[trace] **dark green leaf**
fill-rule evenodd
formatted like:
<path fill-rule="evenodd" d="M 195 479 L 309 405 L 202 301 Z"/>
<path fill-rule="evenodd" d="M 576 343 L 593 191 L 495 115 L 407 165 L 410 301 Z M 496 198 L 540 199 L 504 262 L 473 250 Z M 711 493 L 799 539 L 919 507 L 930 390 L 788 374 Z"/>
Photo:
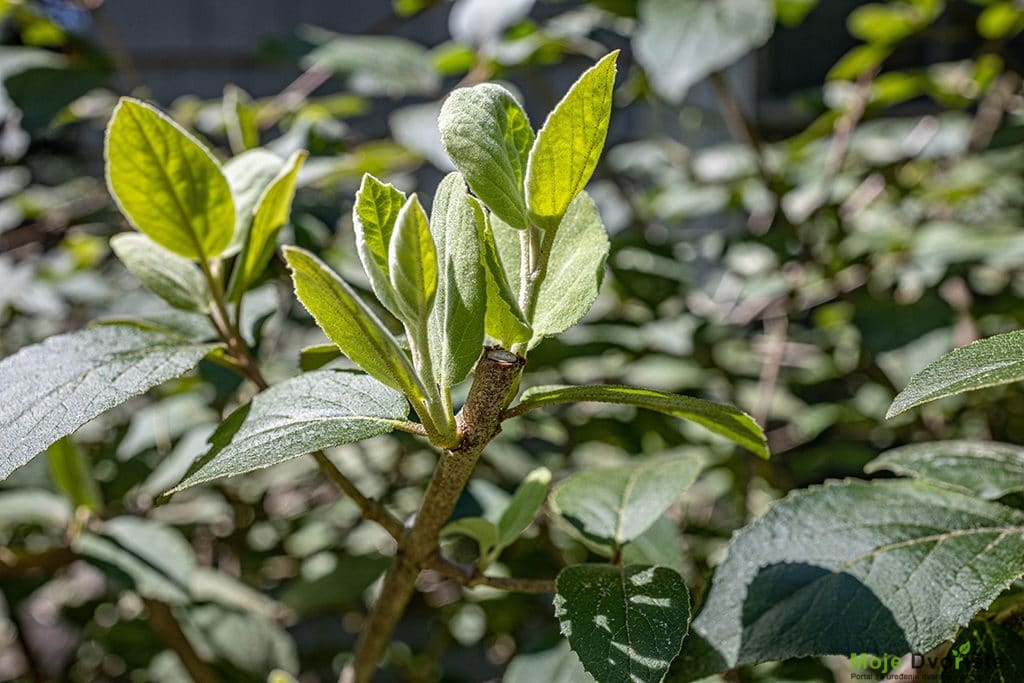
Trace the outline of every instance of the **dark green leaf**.
<path fill-rule="evenodd" d="M 930 364 L 913 377 L 907 387 L 897 395 L 885 416 L 892 417 L 923 403 L 976 389 L 1006 384 L 1024 379 L 1024 331 L 1017 331 L 984 339 L 956 349 Z"/>
<path fill-rule="evenodd" d="M 949 664 L 944 666 L 939 679 L 941 683 L 1005 683 L 1024 680 L 1024 639 L 1015 631 L 994 621 L 978 620 L 972 622 L 959 634 L 946 658 Z"/>
<path fill-rule="evenodd" d="M 170 379 L 186 373 L 219 344 L 196 343 L 180 336 L 123 325 L 110 325 L 54 336 L 39 344 L 27 347 L 0 361 L 0 386 L 4 387 L 4 400 L 0 405 L 0 444 L 4 445 L 0 459 L 0 480 L 61 438 L 72 433 L 85 423 L 109 409 Z"/>
<path fill-rule="evenodd" d="M 84 507 L 94 512 L 99 511 L 102 506 L 101 494 L 96 481 L 93 477 L 89 461 L 73 441 L 68 437 L 63 437 L 49 447 L 47 451 L 51 474 L 56 486 L 75 507 Z"/>
<path fill-rule="evenodd" d="M 694 621 L 679 663 L 687 681 L 744 664 L 822 654 L 926 652 L 954 636 L 960 625 L 991 603 L 1024 569 L 1019 560 L 1024 552 L 1024 513 L 943 488 L 908 480 L 854 482 L 817 487 L 793 494 L 733 538 L 726 560 L 718 568 L 701 612 Z"/>
<path fill-rule="evenodd" d="M 1010 493 L 1024 491 L 1024 447 L 1003 443 L 954 440 L 914 444 L 887 451 L 864 467 L 866 473 L 888 470 L 906 476 L 946 486 L 990 500 L 998 499 Z"/>
<path fill-rule="evenodd" d="M 635 387 L 607 385 L 588 386 L 546 386 L 531 388 L 524 393 L 519 404 L 509 409 L 509 415 L 517 415 L 547 405 L 578 402 L 595 402 L 631 405 L 659 412 L 695 422 L 766 459 L 769 455 L 765 435 L 752 417 L 734 407 L 690 397 L 664 393 Z"/>
<path fill-rule="evenodd" d="M 601 683 L 658 683 L 663 679 L 687 632 L 690 613 L 688 592 L 682 578 L 669 568 L 635 565 L 624 567 L 582 564 L 568 567 L 559 574 L 556 585 L 555 610 L 564 634 L 587 670 Z"/>
<path fill-rule="evenodd" d="M 406 419 L 409 407 L 402 395 L 361 373 L 327 370 L 306 373 L 275 385 L 255 396 L 250 403 L 231 414 L 210 438 L 211 448 L 172 492 L 221 477 L 235 475 L 267 467 L 313 451 L 368 438 L 391 431 L 391 421 Z"/>

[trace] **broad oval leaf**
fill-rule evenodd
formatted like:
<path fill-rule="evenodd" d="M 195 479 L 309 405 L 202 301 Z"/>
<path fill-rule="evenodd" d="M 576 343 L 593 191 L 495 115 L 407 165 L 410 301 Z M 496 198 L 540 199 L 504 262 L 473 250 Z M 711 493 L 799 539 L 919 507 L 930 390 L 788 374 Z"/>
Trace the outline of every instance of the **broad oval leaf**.
<path fill-rule="evenodd" d="M 547 230 L 557 229 L 558 225 L 573 199 L 583 190 L 595 169 L 604 144 L 610 117 L 618 51 L 614 51 L 606 56 L 580 77 L 550 114 L 538 134 L 529 155 L 525 181 L 526 202 L 531 216 L 536 225 Z"/>
<path fill-rule="evenodd" d="M 895 397 L 885 417 L 892 417 L 923 403 L 976 389 L 1006 384 L 1024 379 L 1024 330 L 993 336 L 956 349 L 933 362 L 911 378 L 907 387 Z"/>
<path fill-rule="evenodd" d="M 398 307 L 390 282 L 389 247 L 399 212 L 406 202 L 406 195 L 389 184 L 385 184 L 369 174 L 364 174 L 353 209 L 353 221 L 358 254 L 375 295 L 388 310 L 398 316 Z"/>
<path fill-rule="evenodd" d="M 85 531 L 73 540 L 72 547 L 75 552 L 104 568 L 112 568 L 117 578 L 127 578 L 135 591 L 145 597 L 172 604 L 187 604 L 190 600 L 190 578 L 195 563 L 191 547 L 178 531 L 162 523 L 136 517 L 123 516 L 105 521 L 99 531 Z"/>
<path fill-rule="evenodd" d="M 398 214 L 389 249 L 389 266 L 391 283 L 402 320 L 409 328 L 418 329 L 425 324 L 433 305 L 437 288 L 438 272 L 437 255 L 428 220 L 416 194 L 409 198 Z"/>
<path fill-rule="evenodd" d="M 524 392 L 520 403 L 505 412 L 509 418 L 543 406 L 563 403 L 594 402 L 630 405 L 655 411 L 695 422 L 764 458 L 769 458 L 769 453 L 764 433 L 752 417 L 734 407 L 691 397 L 665 393 L 636 387 L 609 385 L 566 386 L 553 385 L 532 388 Z"/>
<path fill-rule="evenodd" d="M 217 160 L 197 139 L 154 107 L 132 98 L 122 98 L 114 109 L 105 140 L 106 175 L 108 188 L 123 213 L 134 226 L 162 246 L 179 255 L 194 260 L 210 259 L 218 256 L 228 248 L 234 232 L 236 217 L 231 190 Z"/>
<path fill-rule="evenodd" d="M 680 103 L 691 87 L 714 71 L 727 67 L 767 41 L 774 29 L 775 17 L 774 3 L 763 0 L 641 0 L 638 10 L 638 27 L 633 39 L 634 52 L 656 91 L 671 102 Z"/>
<path fill-rule="evenodd" d="M 417 400 L 424 395 L 408 358 L 395 339 L 374 314 L 358 297 L 352 289 L 325 264 L 310 252 L 287 245 L 284 250 L 286 260 L 292 272 L 297 297 L 332 341 L 354 362 L 380 381 Z"/>
<path fill-rule="evenodd" d="M 447 152 L 474 192 L 492 212 L 514 228 L 523 229 L 531 224 L 524 194 L 524 181 L 529 152 L 534 143 L 534 132 L 526 115 L 519 104 L 505 88 L 493 83 L 485 83 L 468 88 L 457 89 L 450 94 L 443 105 L 438 121 L 442 141 Z"/>
<path fill-rule="evenodd" d="M 571 525 L 583 538 L 609 555 L 617 549 L 645 533 L 696 479 L 704 464 L 695 458 L 673 456 L 665 458 L 656 458 L 623 466 L 587 469 L 564 480 L 556 487 L 552 495 L 552 510 Z"/>
<path fill-rule="evenodd" d="M 324 370 L 306 373 L 272 386 L 254 397 L 251 402 L 232 413 L 210 437 L 211 448 L 191 469 L 182 482 L 172 492 L 225 476 L 231 476 L 261 469 L 310 452 L 368 438 L 391 431 L 391 422 L 407 418 L 409 407 L 402 395 L 364 374 L 345 371 Z"/>
<path fill-rule="evenodd" d="M 990 500 L 998 499 L 1010 493 L 1024 491 L 1024 448 L 1010 444 L 991 442 L 953 440 L 912 444 L 887 451 L 865 466 L 865 472 L 870 473 L 887 470 L 906 476 L 946 486 Z"/>
<path fill-rule="evenodd" d="M 208 287 L 201 271 L 195 263 L 163 248 L 144 234 L 131 232 L 117 234 L 110 239 L 111 248 L 129 271 L 133 274 L 148 288 L 176 308 L 194 311 L 205 311 L 208 306 L 206 298 Z"/>
<path fill-rule="evenodd" d="M 439 185 L 431 212 L 430 228 L 437 249 L 438 265 L 438 283 L 435 302 L 429 321 L 430 350 L 437 383 L 443 387 L 451 387 L 465 379 L 480 354 L 484 339 L 484 324 L 486 312 L 486 282 L 483 270 L 480 239 L 484 220 L 482 210 L 468 195 L 462 175 L 456 172 L 446 176 Z"/>
<path fill-rule="evenodd" d="M 251 225 L 247 233 L 242 251 L 232 275 L 230 290 L 231 299 L 235 301 L 253 284 L 270 262 L 276 247 L 276 238 L 279 231 L 288 221 L 295 192 L 298 174 L 309 153 L 303 150 L 293 154 L 261 194 L 256 203 Z"/>
<path fill-rule="evenodd" d="M 667 567 L 635 565 L 620 567 L 605 565 L 581 564 L 563 568 L 556 581 L 555 613 L 561 624 L 561 630 L 589 673 L 602 683 L 658 683 L 663 679 L 687 632 L 690 614 L 688 591 L 681 576 Z"/>
<path fill-rule="evenodd" d="M 594 683 L 594 678 L 587 673 L 576 654 L 572 652 L 568 641 L 562 640 L 558 645 L 548 650 L 517 655 L 511 660 L 501 683 L 537 683 L 541 680 L 545 683 Z"/>
<path fill-rule="evenodd" d="M 734 537 L 725 560 L 718 568 L 700 614 L 695 618 L 677 667 L 684 676 L 679 680 L 692 680 L 743 664 L 796 657 L 828 654 L 925 652 L 953 637 L 961 625 L 994 600 L 1007 585 L 1024 573 L 1024 513 L 961 493 L 915 481 L 889 480 L 866 483 L 854 481 L 812 488 L 792 494 Z"/>
<path fill-rule="evenodd" d="M 153 387 L 189 371 L 208 353 L 220 346 L 213 343 L 198 343 L 174 334 L 122 325 L 109 325 L 53 336 L 38 344 L 27 347 L 0 361 L 0 384 L 4 389 L 4 400 L 0 405 L 0 444 L 4 445 L 0 459 L 0 480 L 4 478 L 62 437 L 72 433 L 82 425 L 104 412 Z"/>

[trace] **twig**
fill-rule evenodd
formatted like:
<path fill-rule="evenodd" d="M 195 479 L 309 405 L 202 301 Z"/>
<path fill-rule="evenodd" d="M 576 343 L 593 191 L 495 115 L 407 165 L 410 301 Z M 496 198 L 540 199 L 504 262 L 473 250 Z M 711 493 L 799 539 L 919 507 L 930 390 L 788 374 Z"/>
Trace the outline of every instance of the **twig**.
<path fill-rule="evenodd" d="M 748 145 L 758 158 L 759 167 L 763 162 L 763 146 L 758 135 L 744 113 L 740 104 L 721 71 L 713 71 L 709 78 L 721 107 L 723 117 L 727 125 L 733 133 Z"/>
<path fill-rule="evenodd" d="M 216 683 L 220 679 L 209 664 L 200 657 L 187 638 L 176 618 L 167 604 L 153 599 L 144 598 L 144 603 L 149 614 L 149 620 L 157 634 L 168 648 L 178 656 L 187 672 L 196 683 Z"/>
<path fill-rule="evenodd" d="M 551 593 L 555 592 L 555 580 L 538 580 L 488 576 L 478 572 L 476 568 L 466 568 L 436 555 L 428 560 L 426 568 L 437 572 L 442 575 L 455 580 L 466 587 L 485 586 L 512 592 L 539 594 Z"/>
<path fill-rule="evenodd" d="M 359 508 L 363 517 L 379 524 L 395 539 L 400 539 L 404 531 L 404 527 L 401 521 L 389 512 L 378 502 L 367 497 L 358 490 L 352 481 L 347 478 L 321 450 L 312 453 L 325 476 L 354 501 Z"/>

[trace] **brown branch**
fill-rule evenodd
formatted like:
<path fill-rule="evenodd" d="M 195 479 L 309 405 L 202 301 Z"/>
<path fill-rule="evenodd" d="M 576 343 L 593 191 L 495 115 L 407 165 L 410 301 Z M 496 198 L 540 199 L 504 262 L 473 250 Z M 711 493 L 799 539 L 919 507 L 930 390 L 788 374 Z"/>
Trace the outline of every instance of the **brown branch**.
<path fill-rule="evenodd" d="M 378 598 L 357 643 L 354 659 L 341 673 L 339 683 L 369 683 L 397 624 L 413 594 L 417 577 L 437 553 L 439 532 L 448 520 L 462 491 L 466 485 L 485 446 L 499 433 L 502 416 L 511 388 L 516 384 L 526 362 L 524 358 L 498 347 L 486 347 L 477 363 L 472 384 L 465 404 L 457 419 L 459 445 L 442 453 L 413 526 L 400 540 L 395 561 L 385 578 Z"/>
<path fill-rule="evenodd" d="M 486 586 L 511 592 L 542 594 L 555 592 L 555 580 L 539 580 L 489 576 L 479 573 L 476 567 L 466 568 L 436 555 L 427 560 L 426 568 L 435 571 L 444 576 L 455 580 L 466 587 Z"/>
<path fill-rule="evenodd" d="M 144 597 L 144 602 L 149 615 L 149 620 L 154 630 L 167 647 L 177 655 L 188 673 L 196 683 L 216 683 L 220 679 L 210 665 L 199 656 L 188 639 L 168 605 L 162 602 Z"/>
<path fill-rule="evenodd" d="M 365 496 L 334 464 L 321 450 L 312 453 L 324 475 L 334 483 L 340 490 L 351 498 L 359 508 L 363 517 L 379 524 L 395 539 L 400 539 L 404 532 L 404 526 L 401 521 L 389 512 L 378 502 Z"/>

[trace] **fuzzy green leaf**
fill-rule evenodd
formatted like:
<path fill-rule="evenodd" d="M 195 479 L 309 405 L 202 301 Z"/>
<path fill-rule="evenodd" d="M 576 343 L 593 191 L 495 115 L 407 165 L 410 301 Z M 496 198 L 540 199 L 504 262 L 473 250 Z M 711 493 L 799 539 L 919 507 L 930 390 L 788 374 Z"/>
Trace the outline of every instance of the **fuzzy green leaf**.
<path fill-rule="evenodd" d="M 308 154 L 304 150 L 293 153 L 257 200 L 251 225 L 241 254 L 233 272 L 230 293 L 231 300 L 237 301 L 246 290 L 257 280 L 269 263 L 276 248 L 276 237 L 281 228 L 288 222 L 299 172 Z"/>
<path fill-rule="evenodd" d="M 109 325 L 50 337 L 41 343 L 27 347 L 0 361 L 0 385 L 5 393 L 0 408 L 0 444 L 4 445 L 0 458 L 0 480 L 62 438 L 102 413 L 168 380 L 186 373 L 220 344 L 194 342 L 181 336 L 124 325 Z"/>
<path fill-rule="evenodd" d="M 536 517 L 546 499 L 551 480 L 551 472 L 547 468 L 541 467 L 532 471 L 523 481 L 516 490 L 499 520 L 497 526 L 498 532 L 496 546 L 503 549 L 512 543 L 526 530 Z"/>
<path fill-rule="evenodd" d="M 912 444 L 887 451 L 865 466 L 865 472 L 870 473 L 887 470 L 906 476 L 949 487 L 987 499 L 994 500 L 1013 492 L 1024 491 L 1024 448 L 1010 444 L 990 442 L 953 440 Z"/>
<path fill-rule="evenodd" d="M 663 679 L 687 632 L 690 612 L 688 591 L 681 576 L 666 567 L 634 565 L 623 567 L 589 564 L 580 564 L 563 569 L 556 581 L 555 612 L 561 623 L 561 630 L 589 673 L 602 683 L 658 683 Z"/>
<path fill-rule="evenodd" d="M 106 175 L 108 188 L 123 213 L 134 226 L 162 246 L 183 257 L 195 260 L 210 259 L 218 256 L 229 247 L 235 228 L 235 210 L 231 190 L 217 160 L 197 139 L 152 106 L 130 98 L 122 98 L 115 108 L 107 130 L 105 142 Z"/>
<path fill-rule="evenodd" d="M 697 459 L 686 457 L 668 457 L 652 459 L 617 467 L 587 469 L 564 480 L 555 489 L 552 495 L 552 510 L 571 525 L 586 540 L 602 549 L 609 554 L 645 533 L 695 480 L 704 465 Z"/>
<path fill-rule="evenodd" d="M 635 387 L 608 385 L 587 386 L 544 386 L 532 388 L 524 392 L 520 403 L 509 409 L 508 414 L 514 416 L 543 406 L 563 403 L 594 402 L 631 405 L 695 422 L 764 458 L 768 458 L 769 454 L 764 433 L 753 418 L 734 407 L 691 397 L 664 393 Z"/>
<path fill-rule="evenodd" d="M 284 168 L 284 160 L 276 154 L 265 149 L 258 148 L 243 152 L 226 161 L 223 166 L 223 171 L 230 186 L 236 210 L 236 222 L 233 239 L 225 255 L 233 255 L 239 252 L 244 245 L 252 224 L 256 207 L 267 188 Z"/>
<path fill-rule="evenodd" d="M 466 378 L 480 354 L 484 339 L 484 323 L 486 311 L 486 283 L 482 264 L 480 240 L 484 219 L 478 204 L 471 202 L 461 173 L 450 173 L 439 184 L 431 214 L 430 228 L 437 249 L 438 265 L 438 283 L 435 304 L 429 319 L 430 349 L 437 383 L 443 387 L 453 386 Z"/>
<path fill-rule="evenodd" d="M 1006 384 L 1024 379 L 1024 330 L 993 336 L 956 349 L 933 362 L 912 377 L 908 386 L 895 397 L 885 417 L 892 417 L 923 403 L 976 389 Z"/>
<path fill-rule="evenodd" d="M 714 71 L 727 67 L 766 42 L 773 32 L 775 21 L 774 3 L 766 0 L 641 0 L 638 15 L 638 28 L 632 41 L 637 60 L 643 67 L 655 90 L 664 97 L 675 103 L 681 102 L 691 87 Z"/>
<path fill-rule="evenodd" d="M 573 199 L 583 190 L 595 169 L 605 141 L 610 117 L 618 51 L 614 51 L 606 56 L 580 77 L 550 114 L 539 132 L 529 155 L 525 181 L 526 202 L 533 221 L 541 228 L 555 230 Z"/>
<path fill-rule="evenodd" d="M 485 326 L 486 334 L 499 341 L 504 348 L 511 348 L 513 344 L 529 341 L 534 334 L 518 303 L 518 271 L 516 276 L 517 289 L 513 290 L 496 244 L 493 230 L 491 217 L 485 215 L 485 220 L 481 243 L 483 262 L 487 291 Z M 513 235 L 521 234 L 501 222 L 499 230 L 503 229 L 509 232 L 513 248 L 510 252 L 514 263 L 518 264 L 519 254 Z"/>
<path fill-rule="evenodd" d="M 907 479 L 866 482 L 853 481 L 808 489 L 790 495 L 733 538 L 725 561 L 718 568 L 700 614 L 694 621 L 679 661 L 680 680 L 693 680 L 737 666 L 757 662 L 825 654 L 926 652 L 954 635 L 962 624 L 991 603 L 1024 569 L 1019 561 L 1024 551 L 1024 513 L 951 490 Z"/>
<path fill-rule="evenodd" d="M 524 194 L 524 180 L 529 152 L 534 143 L 534 132 L 525 113 L 519 104 L 507 90 L 497 84 L 485 83 L 468 88 L 457 89 L 450 94 L 443 105 L 438 121 L 442 141 L 447 152 L 474 192 L 494 214 L 513 227 L 523 229 L 531 224 Z"/>
<path fill-rule="evenodd" d="M 412 195 L 399 212 L 392 235 L 389 250 L 389 275 L 402 320 L 411 328 L 418 328 L 425 323 L 432 308 L 437 288 L 438 272 L 437 255 L 427 217 L 416 195 Z"/>
<path fill-rule="evenodd" d="M 284 250 L 286 260 L 292 271 L 296 295 L 331 340 L 354 362 L 380 381 L 417 400 L 424 393 L 408 358 L 395 339 L 374 314 L 342 279 L 312 253 L 296 247 L 286 246 Z"/>
<path fill-rule="evenodd" d="M 211 448 L 193 467 L 181 483 L 172 492 L 225 476 L 232 476 L 264 468 L 310 452 L 368 438 L 391 431 L 391 422 L 407 418 L 409 407 L 402 395 L 364 374 L 344 371 L 325 370 L 306 373 L 272 386 L 254 397 L 250 403 L 232 413 L 210 437 Z"/>
<path fill-rule="evenodd" d="M 390 281 L 389 248 L 394 228 L 400 211 L 406 202 L 406 195 L 389 184 L 385 184 L 369 174 L 364 174 L 352 212 L 358 254 L 374 292 L 383 305 L 394 314 L 398 316 L 398 308 Z"/>
<path fill-rule="evenodd" d="M 129 232 L 113 236 L 109 241 L 113 251 L 131 273 L 135 275 L 145 286 L 176 308 L 193 311 L 205 311 L 208 306 L 206 298 L 208 287 L 201 271 L 195 263 L 163 248 L 144 234 Z"/>

